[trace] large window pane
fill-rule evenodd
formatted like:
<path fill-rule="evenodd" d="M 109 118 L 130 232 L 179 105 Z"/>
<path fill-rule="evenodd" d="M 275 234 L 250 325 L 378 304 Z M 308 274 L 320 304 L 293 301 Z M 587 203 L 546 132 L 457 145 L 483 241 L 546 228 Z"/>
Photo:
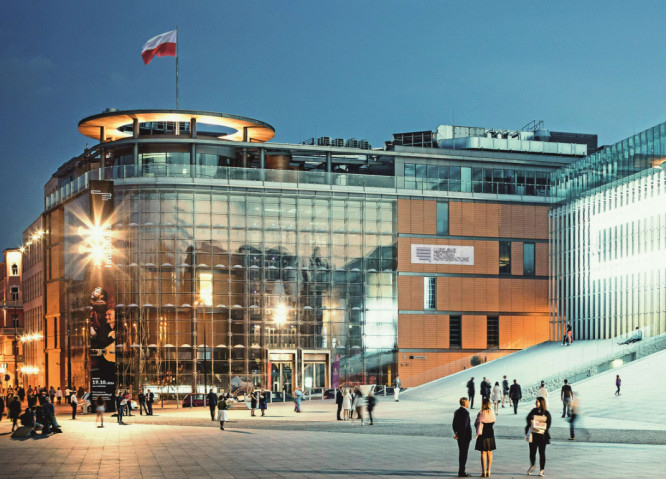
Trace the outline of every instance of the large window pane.
<path fill-rule="evenodd" d="M 524 243 L 523 248 L 523 274 L 527 276 L 535 276 L 535 243 Z"/>
<path fill-rule="evenodd" d="M 437 219 L 437 235 L 449 235 L 449 202 L 438 202 L 436 211 Z"/>
<path fill-rule="evenodd" d="M 499 274 L 511 274 L 511 243 L 507 241 L 499 241 Z"/>

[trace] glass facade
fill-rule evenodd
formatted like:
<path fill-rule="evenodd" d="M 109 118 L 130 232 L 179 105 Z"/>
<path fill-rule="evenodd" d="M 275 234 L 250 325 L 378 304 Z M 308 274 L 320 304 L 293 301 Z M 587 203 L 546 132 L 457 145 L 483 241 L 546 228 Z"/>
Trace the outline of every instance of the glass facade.
<path fill-rule="evenodd" d="M 551 339 L 560 340 L 566 329 L 566 323 L 571 324 L 576 339 L 604 339 L 629 334 L 639 327 L 645 337 L 666 333 L 666 188 L 666 179 L 663 169 L 651 169 L 589 191 L 576 200 L 555 207 L 550 213 L 550 257 Z"/>
<path fill-rule="evenodd" d="M 405 189 L 485 193 L 531 196 L 547 196 L 550 191 L 550 183 L 549 172 L 543 171 L 488 168 L 478 168 L 454 166 L 425 165 L 407 163 L 404 171 Z"/>
<path fill-rule="evenodd" d="M 166 393 L 177 389 L 188 393 L 196 382 L 200 391 L 204 384 L 228 390 L 240 384 L 278 385 L 287 392 L 306 381 L 331 386 L 330 368 L 334 361 L 340 361 L 340 381 L 386 384 L 394 378 L 397 342 L 396 231 L 396 199 L 339 193 L 271 192 L 261 189 L 250 192 L 226 187 L 179 187 L 166 189 L 116 185 L 116 195 L 118 267 L 116 290 L 118 333 L 117 341 L 118 385 L 151 386 Z"/>

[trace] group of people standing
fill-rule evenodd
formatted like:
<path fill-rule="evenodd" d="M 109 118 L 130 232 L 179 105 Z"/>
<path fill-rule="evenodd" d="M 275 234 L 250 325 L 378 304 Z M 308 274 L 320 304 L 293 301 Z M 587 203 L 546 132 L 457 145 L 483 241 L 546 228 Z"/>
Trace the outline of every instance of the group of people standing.
<path fill-rule="evenodd" d="M 504 403 L 508 399 L 509 408 L 513 405 L 515 415 L 517 412 L 518 403 L 522 398 L 522 392 L 521 387 L 515 378 L 510 386 L 508 381 L 507 376 L 503 376 L 502 385 L 496 380 L 494 387 L 490 380 L 484 377 L 480 385 L 480 393 L 482 400 L 487 399 L 493 404 L 494 413 L 499 415 L 499 409 L 505 407 Z M 474 399 L 476 392 L 476 388 L 473 376 L 466 385 L 470 404 L 470 409 L 474 409 Z"/>
<path fill-rule="evenodd" d="M 370 425 L 374 425 L 374 421 L 372 413 L 376 405 L 376 399 L 374 395 L 374 388 L 372 388 L 367 396 L 363 394 L 359 386 L 349 387 L 344 387 L 340 386 L 336 391 L 337 416 L 337 420 L 348 420 L 353 422 L 354 412 L 357 414 L 357 419 L 360 419 L 362 427 L 364 424 L 364 409 L 367 411 Z"/>
<path fill-rule="evenodd" d="M 482 470 L 481 477 L 490 477 L 493 458 L 493 452 L 496 448 L 494 428 L 497 419 L 489 398 L 483 397 L 481 409 L 473 424 L 473 429 L 468 409 L 470 402 L 468 398 L 464 397 L 459 400 L 460 408 L 455 411 L 452 427 L 459 450 L 459 468 L 458 477 L 470 477 L 466 470 L 466 465 L 469 448 L 472 438 L 476 438 L 475 449 L 480 452 Z M 546 460 L 546 446 L 550 441 L 549 429 L 552 421 L 551 416 L 546 407 L 544 398 L 538 397 L 535 402 L 535 406 L 526 417 L 525 438 L 529 445 L 530 466 L 526 474 L 531 475 L 535 468 L 536 454 L 538 450 L 540 461 L 540 476 L 544 476 Z"/>

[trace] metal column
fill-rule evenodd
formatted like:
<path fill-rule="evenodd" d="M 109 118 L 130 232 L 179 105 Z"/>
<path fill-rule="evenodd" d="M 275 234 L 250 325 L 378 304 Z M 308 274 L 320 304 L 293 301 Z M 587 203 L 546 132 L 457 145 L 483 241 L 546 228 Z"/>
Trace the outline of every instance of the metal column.
<path fill-rule="evenodd" d="M 99 179 L 104 181 L 105 177 L 105 152 L 103 147 L 101 148 L 100 149 L 100 168 Z M 105 141 L 105 129 L 104 127 L 100 127 L 100 144 L 103 144 Z"/>
<path fill-rule="evenodd" d="M 260 167 L 262 170 L 265 169 L 265 150 L 264 148 L 260 148 Z"/>
<path fill-rule="evenodd" d="M 195 179 L 196 175 L 196 146 L 193 141 L 190 147 L 190 158 L 191 172 L 190 176 Z M 190 123 L 190 131 L 192 139 L 196 139 L 196 118 L 191 118 Z"/>
<path fill-rule="evenodd" d="M 331 173 L 332 171 L 332 154 L 329 150 L 326 154 L 326 171 L 327 173 Z"/>
<path fill-rule="evenodd" d="M 139 170 L 138 149 L 138 143 L 134 141 L 133 148 L 133 177 L 141 176 L 138 174 Z M 138 140 L 139 134 L 139 121 L 135 118 L 133 121 L 133 138 Z"/>

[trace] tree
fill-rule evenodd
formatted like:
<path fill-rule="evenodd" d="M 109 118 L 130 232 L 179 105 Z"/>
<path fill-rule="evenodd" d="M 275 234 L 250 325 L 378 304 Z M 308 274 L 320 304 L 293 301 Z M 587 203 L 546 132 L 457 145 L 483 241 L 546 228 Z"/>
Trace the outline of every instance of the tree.
<path fill-rule="evenodd" d="M 484 362 L 480 356 L 476 355 L 473 355 L 470 361 L 471 366 L 476 366 L 481 364 Z"/>

